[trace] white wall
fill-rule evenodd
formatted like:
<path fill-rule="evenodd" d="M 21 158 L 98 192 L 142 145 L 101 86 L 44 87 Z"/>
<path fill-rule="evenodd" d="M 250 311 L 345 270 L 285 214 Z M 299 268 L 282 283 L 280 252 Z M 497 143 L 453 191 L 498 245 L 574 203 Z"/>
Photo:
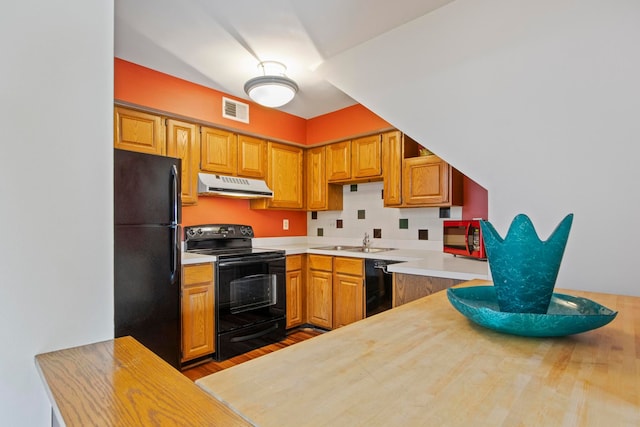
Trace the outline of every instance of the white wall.
<path fill-rule="evenodd" d="M 489 218 L 504 235 L 512 218 L 520 212 L 529 214 L 544 240 L 568 212 L 576 215 L 558 280 L 559 287 L 639 295 L 638 270 L 640 227 L 622 226 L 640 217 L 638 146 L 640 135 L 640 1 L 568 0 L 519 1 L 509 0 L 457 0 L 432 13 L 331 59 L 321 70 L 331 82 L 371 110 L 426 145 L 489 191 Z"/>
<path fill-rule="evenodd" d="M 113 37 L 113 1 L 66 0 L 62 1 L 35 0 L 5 3 L 0 17 L 0 127 L 3 131 L 0 176 L 0 222 L 2 226 L 0 247 L 0 426 L 50 426 L 50 406 L 34 363 L 34 356 L 39 353 L 107 339 L 113 337 L 112 168 Z"/>

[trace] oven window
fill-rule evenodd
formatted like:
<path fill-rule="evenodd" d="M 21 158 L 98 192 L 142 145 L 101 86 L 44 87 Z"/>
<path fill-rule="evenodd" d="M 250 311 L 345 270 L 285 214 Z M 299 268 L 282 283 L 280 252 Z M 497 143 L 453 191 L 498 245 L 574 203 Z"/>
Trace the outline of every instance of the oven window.
<path fill-rule="evenodd" d="M 230 313 L 235 314 L 275 305 L 277 301 L 277 292 L 276 290 L 277 278 L 275 274 L 256 274 L 238 278 L 240 279 L 231 280 L 230 285 Z"/>

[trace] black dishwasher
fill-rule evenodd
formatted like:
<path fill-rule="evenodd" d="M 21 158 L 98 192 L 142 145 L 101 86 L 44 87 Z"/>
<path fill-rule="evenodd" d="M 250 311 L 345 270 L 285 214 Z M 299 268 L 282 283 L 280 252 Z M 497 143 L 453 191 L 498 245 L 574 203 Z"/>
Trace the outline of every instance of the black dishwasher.
<path fill-rule="evenodd" d="M 387 265 L 399 262 L 399 261 L 372 259 L 365 259 L 365 284 L 366 306 L 366 318 L 389 309 L 392 307 L 392 273 L 387 271 Z"/>

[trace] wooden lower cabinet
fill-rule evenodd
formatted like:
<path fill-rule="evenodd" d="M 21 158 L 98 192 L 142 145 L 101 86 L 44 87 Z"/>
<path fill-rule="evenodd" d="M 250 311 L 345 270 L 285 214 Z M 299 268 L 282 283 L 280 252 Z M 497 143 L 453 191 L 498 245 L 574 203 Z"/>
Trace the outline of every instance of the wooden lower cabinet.
<path fill-rule="evenodd" d="M 181 302 L 182 346 L 182 362 L 204 356 L 215 352 L 214 325 L 214 288 L 213 263 L 202 263 L 204 264 L 184 265 L 182 272 Z"/>
<path fill-rule="evenodd" d="M 416 275 L 397 273 L 393 273 L 393 299 L 392 306 L 396 307 L 401 305 L 451 287 L 465 281 L 463 280 Z"/>
<path fill-rule="evenodd" d="M 331 256 L 308 254 L 307 295 L 307 317 L 309 323 L 322 328 L 331 329 L 333 325 L 332 310 L 332 277 L 333 279 L 332 267 L 333 261 Z"/>
<path fill-rule="evenodd" d="M 303 255 L 288 255 L 286 261 L 286 329 L 301 325 L 304 321 L 303 302 L 304 289 L 303 276 Z"/>
<path fill-rule="evenodd" d="M 365 303 L 364 296 L 364 260 L 360 258 L 334 257 L 333 264 L 333 329 L 338 328 L 362 319 L 364 318 L 364 307 Z"/>
<path fill-rule="evenodd" d="M 306 287 L 307 305 L 307 320 L 309 324 L 328 329 L 333 329 L 341 327 L 364 318 L 365 309 L 364 292 L 364 260 L 359 258 L 337 257 L 322 255 L 308 254 L 308 270 Z"/>

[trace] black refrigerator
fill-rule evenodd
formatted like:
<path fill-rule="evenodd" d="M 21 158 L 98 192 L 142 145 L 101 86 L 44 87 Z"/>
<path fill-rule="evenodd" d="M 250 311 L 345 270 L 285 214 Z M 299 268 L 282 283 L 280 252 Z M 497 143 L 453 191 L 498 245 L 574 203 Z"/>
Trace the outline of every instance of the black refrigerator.
<path fill-rule="evenodd" d="M 180 362 L 180 306 L 181 240 L 180 159 L 114 149 L 114 315 L 115 337 L 130 335 L 177 369 Z"/>

